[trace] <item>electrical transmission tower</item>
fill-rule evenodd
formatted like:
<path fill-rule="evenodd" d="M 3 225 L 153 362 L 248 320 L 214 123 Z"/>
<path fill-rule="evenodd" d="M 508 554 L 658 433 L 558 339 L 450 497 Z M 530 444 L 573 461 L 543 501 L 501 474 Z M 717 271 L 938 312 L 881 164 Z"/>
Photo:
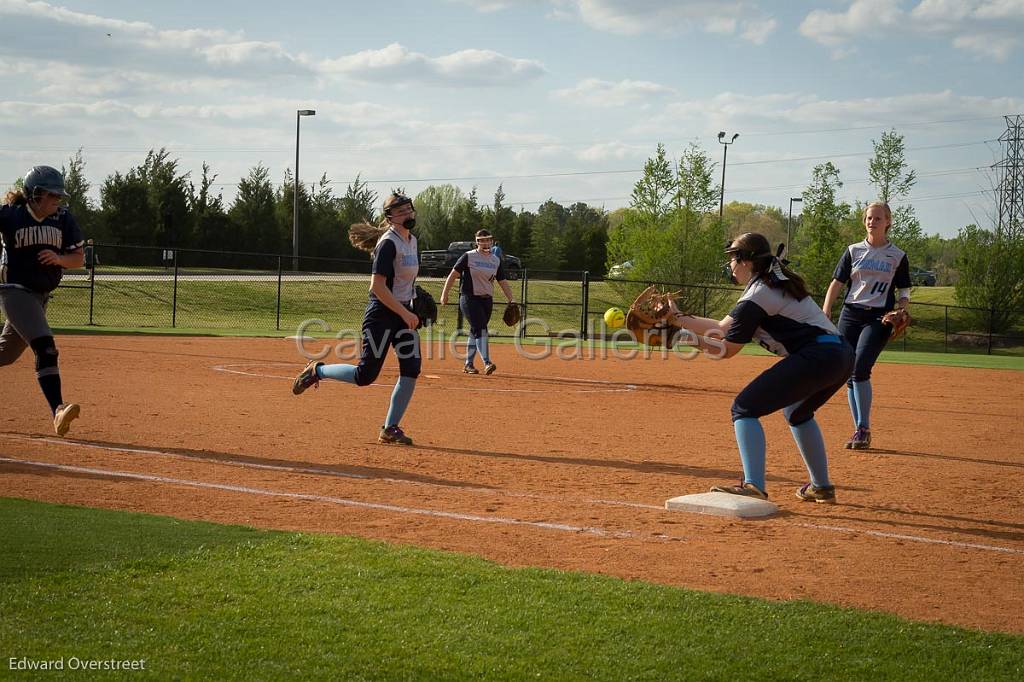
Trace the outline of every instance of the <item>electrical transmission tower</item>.
<path fill-rule="evenodd" d="M 997 199 L 999 211 L 998 215 L 997 234 L 1007 238 L 1024 236 L 1024 114 L 1004 116 L 1008 129 L 998 138 L 1004 149 L 1004 159 L 995 165 L 998 175 Z"/>

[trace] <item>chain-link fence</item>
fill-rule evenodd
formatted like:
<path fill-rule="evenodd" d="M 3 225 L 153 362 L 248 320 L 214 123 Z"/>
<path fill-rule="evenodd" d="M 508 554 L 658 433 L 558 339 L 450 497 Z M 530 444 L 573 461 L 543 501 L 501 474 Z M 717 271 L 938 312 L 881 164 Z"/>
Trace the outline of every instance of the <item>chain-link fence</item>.
<path fill-rule="evenodd" d="M 49 305 L 47 318 L 56 328 L 141 329 L 176 329 L 203 332 L 276 333 L 297 331 L 305 321 L 323 320 L 309 329 L 312 333 L 359 329 L 368 294 L 370 259 L 349 260 L 282 255 L 93 244 L 87 250 L 87 268 L 68 272 Z M 518 281 L 509 282 L 517 301 L 525 304 L 525 323 L 511 330 L 500 323 L 500 302 L 492 319 L 492 333 L 497 336 L 604 338 L 612 332 L 604 327 L 603 314 L 610 307 L 624 308 L 649 283 L 680 293 L 680 305 L 695 314 L 720 320 L 733 306 L 740 290 L 734 287 L 686 285 L 607 278 L 592 280 L 586 271 L 535 271 L 524 268 Z M 915 321 L 906 335 L 888 346 L 892 350 L 1024 355 L 1024 312 L 1016 316 L 1016 325 L 1001 334 L 993 331 L 993 321 L 1003 316 L 998 311 L 917 302 L 911 307 Z M 456 290 L 451 291 L 448 306 L 440 306 L 441 327 L 449 332 L 463 328 Z M 421 278 L 418 283 L 439 300 L 444 278 Z M 496 291 L 498 303 L 504 297 Z"/>

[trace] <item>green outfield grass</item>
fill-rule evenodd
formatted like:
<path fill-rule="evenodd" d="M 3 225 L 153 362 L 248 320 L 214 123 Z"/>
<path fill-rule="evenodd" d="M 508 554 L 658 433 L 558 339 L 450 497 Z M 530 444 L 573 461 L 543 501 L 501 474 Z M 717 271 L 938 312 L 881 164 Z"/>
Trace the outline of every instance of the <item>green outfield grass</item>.
<path fill-rule="evenodd" d="M 304 320 L 323 319 L 327 327 L 306 329 L 330 335 L 342 330 L 360 330 L 368 289 L 367 281 L 358 277 L 347 281 L 282 282 L 279 311 L 277 281 L 179 281 L 176 291 L 171 281 L 98 281 L 93 291 L 80 286 L 58 288 L 47 310 L 52 327 L 64 331 L 127 331 L 254 336 L 294 335 Z M 985 317 L 960 308 L 925 304 L 928 298 L 944 300 L 952 287 L 916 287 L 913 325 L 906 336 L 890 344 L 890 350 L 923 354 L 987 356 L 989 351 Z M 528 335 L 541 336 L 577 333 L 581 327 L 582 287 L 578 281 L 528 281 L 526 316 L 533 321 L 527 329 Z M 643 284 L 597 281 L 590 284 L 585 323 L 589 329 L 601 331 L 603 313 L 610 307 L 625 307 Z M 736 293 L 721 289 L 693 299 L 694 312 L 719 319 L 730 312 Z M 1024 320 L 1009 337 L 996 338 L 991 350 L 994 357 L 1024 357 Z M 443 328 L 454 330 L 458 316 L 455 291 L 448 306 L 441 306 L 440 316 Z M 939 363 L 966 366 L 1015 366 L 1011 363 L 950 358 Z M 420 284 L 439 299 L 442 279 L 423 279 Z M 496 321 L 491 333 L 499 337 L 513 332 Z M 523 282 L 512 282 L 515 299 L 523 301 Z M 503 296 L 495 303 L 499 315 Z M 920 362 L 908 357 L 905 362 Z"/>
<path fill-rule="evenodd" d="M 587 574 L 534 569 L 507 569 L 478 558 L 340 537 L 264 531 L 0 498 L 0 646 L 4 671 L 12 660 L 145 660 L 145 670 L 131 673 L 157 679 L 544 679 L 548 680 L 825 679 L 1015 680 L 1024 675 L 1024 637 L 904 621 L 893 616 L 803 602 L 777 602 L 699 592 Z"/>
<path fill-rule="evenodd" d="M 917 286 L 912 288 L 911 298 L 912 303 L 925 303 L 954 306 L 958 304 L 955 299 L 955 290 L 954 286 L 934 287 Z"/>

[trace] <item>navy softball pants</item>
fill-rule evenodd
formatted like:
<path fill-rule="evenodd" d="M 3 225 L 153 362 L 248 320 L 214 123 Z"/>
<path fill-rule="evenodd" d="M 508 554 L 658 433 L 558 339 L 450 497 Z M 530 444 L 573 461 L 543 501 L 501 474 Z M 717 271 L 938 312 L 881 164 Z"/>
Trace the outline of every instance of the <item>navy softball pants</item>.
<path fill-rule="evenodd" d="M 798 426 L 813 418 L 816 410 L 827 402 L 842 386 L 849 377 L 855 357 L 852 348 L 839 337 L 829 336 L 835 341 L 811 343 L 781 360 L 758 376 L 738 394 L 732 406 L 732 419 L 757 418 L 782 410 L 790 425 Z"/>
<path fill-rule="evenodd" d="M 474 338 L 480 338 L 482 332 L 487 329 L 492 314 L 493 304 L 493 298 L 488 296 L 470 296 L 462 295 L 460 298 L 460 308 L 470 327 L 470 335 Z"/>
<path fill-rule="evenodd" d="M 360 360 L 356 368 L 355 383 L 361 386 L 369 385 L 378 377 L 389 349 L 394 348 L 399 364 L 399 372 L 402 377 L 417 378 L 421 370 L 420 338 L 417 332 L 408 328 L 402 318 L 392 311 L 382 305 L 370 303 L 367 308 L 363 319 L 361 353 Z"/>
<path fill-rule="evenodd" d="M 837 326 L 841 334 L 855 351 L 855 360 L 852 373 L 848 380 L 847 385 L 852 388 L 853 382 L 860 382 L 869 380 L 873 367 L 891 335 L 892 327 L 883 324 L 881 320 L 886 311 L 882 308 L 873 308 L 867 309 L 844 306 L 841 313 Z"/>

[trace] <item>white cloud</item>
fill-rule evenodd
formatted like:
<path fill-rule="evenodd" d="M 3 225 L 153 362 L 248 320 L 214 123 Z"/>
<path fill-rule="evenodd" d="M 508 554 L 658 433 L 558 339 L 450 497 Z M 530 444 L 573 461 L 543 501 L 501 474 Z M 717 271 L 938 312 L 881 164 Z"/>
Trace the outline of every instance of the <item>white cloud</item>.
<path fill-rule="evenodd" d="M 108 66 L 114 63 L 161 73 L 193 73 L 211 69 L 222 73 L 243 74 L 247 66 L 258 65 L 261 70 L 259 77 L 287 74 L 310 73 L 309 68 L 274 42 L 247 41 L 242 33 L 215 29 L 160 30 L 148 22 L 131 22 L 75 11 L 40 1 L 23 2 L 0 0 L 0 53 L 16 58 L 34 57 L 78 65 L 90 64 Z"/>
<path fill-rule="evenodd" d="M 545 72 L 543 64 L 535 60 L 511 58 L 490 50 L 468 49 L 437 57 L 411 51 L 396 42 L 380 49 L 363 51 L 336 59 L 321 61 L 318 67 L 324 74 L 339 74 L 369 82 L 413 83 L 425 81 L 455 86 L 503 86 L 514 85 L 541 77 Z"/>
<path fill-rule="evenodd" d="M 627 35 L 650 33 L 672 35 L 697 30 L 723 35 L 736 35 L 755 44 L 762 44 L 776 28 L 776 22 L 761 10 L 758 3 L 747 0 L 693 0 L 686 2 L 670 0 L 553 0 L 558 4 L 572 11 L 586 24 L 598 30 Z"/>
<path fill-rule="evenodd" d="M 681 135 L 711 135 L 718 130 L 738 131 L 746 135 L 761 133 L 837 130 L 877 125 L 882 129 L 904 122 L 908 124 L 926 120 L 951 120 L 984 117 L 999 117 L 1008 111 L 1024 111 L 1024 97 L 1005 97 L 997 98 L 959 95 L 949 90 L 913 93 L 891 97 L 856 97 L 845 99 L 827 99 L 803 93 L 783 93 L 757 96 L 726 92 L 709 98 L 672 102 L 656 115 L 649 116 L 629 129 L 632 134 L 658 137 L 665 130 L 679 130 Z"/>
<path fill-rule="evenodd" d="M 777 26 L 777 22 L 760 10 L 758 3 L 751 0 L 642 0 L 508 0 L 448 0 L 456 3 L 468 5 L 485 14 L 528 4 L 548 4 L 551 8 L 548 17 L 560 20 L 578 20 L 599 31 L 628 35 L 651 33 L 673 35 L 699 30 L 718 35 L 739 35 L 743 40 L 762 45 Z"/>
<path fill-rule="evenodd" d="M 637 145 L 630 145 L 615 141 L 600 143 L 589 146 L 576 153 L 576 157 L 580 160 L 595 163 L 610 161 L 623 161 L 629 159 L 644 159 L 646 150 L 638 150 Z"/>
<path fill-rule="evenodd" d="M 813 10 L 804 19 L 799 29 L 805 37 L 838 50 L 845 50 L 847 46 L 865 40 L 899 40 L 910 34 L 928 35 L 947 38 L 954 47 L 996 61 L 1005 61 L 1022 43 L 1020 36 L 1024 29 L 1024 0 L 922 0 L 909 11 L 905 11 L 898 0 L 854 0 L 844 12 Z"/>
<path fill-rule="evenodd" d="M 591 106 L 606 107 L 622 106 L 638 102 L 646 104 L 674 93 L 673 89 L 653 82 L 626 80 L 614 82 L 591 78 L 582 81 L 572 88 L 557 90 L 553 93 L 555 97 Z"/>

